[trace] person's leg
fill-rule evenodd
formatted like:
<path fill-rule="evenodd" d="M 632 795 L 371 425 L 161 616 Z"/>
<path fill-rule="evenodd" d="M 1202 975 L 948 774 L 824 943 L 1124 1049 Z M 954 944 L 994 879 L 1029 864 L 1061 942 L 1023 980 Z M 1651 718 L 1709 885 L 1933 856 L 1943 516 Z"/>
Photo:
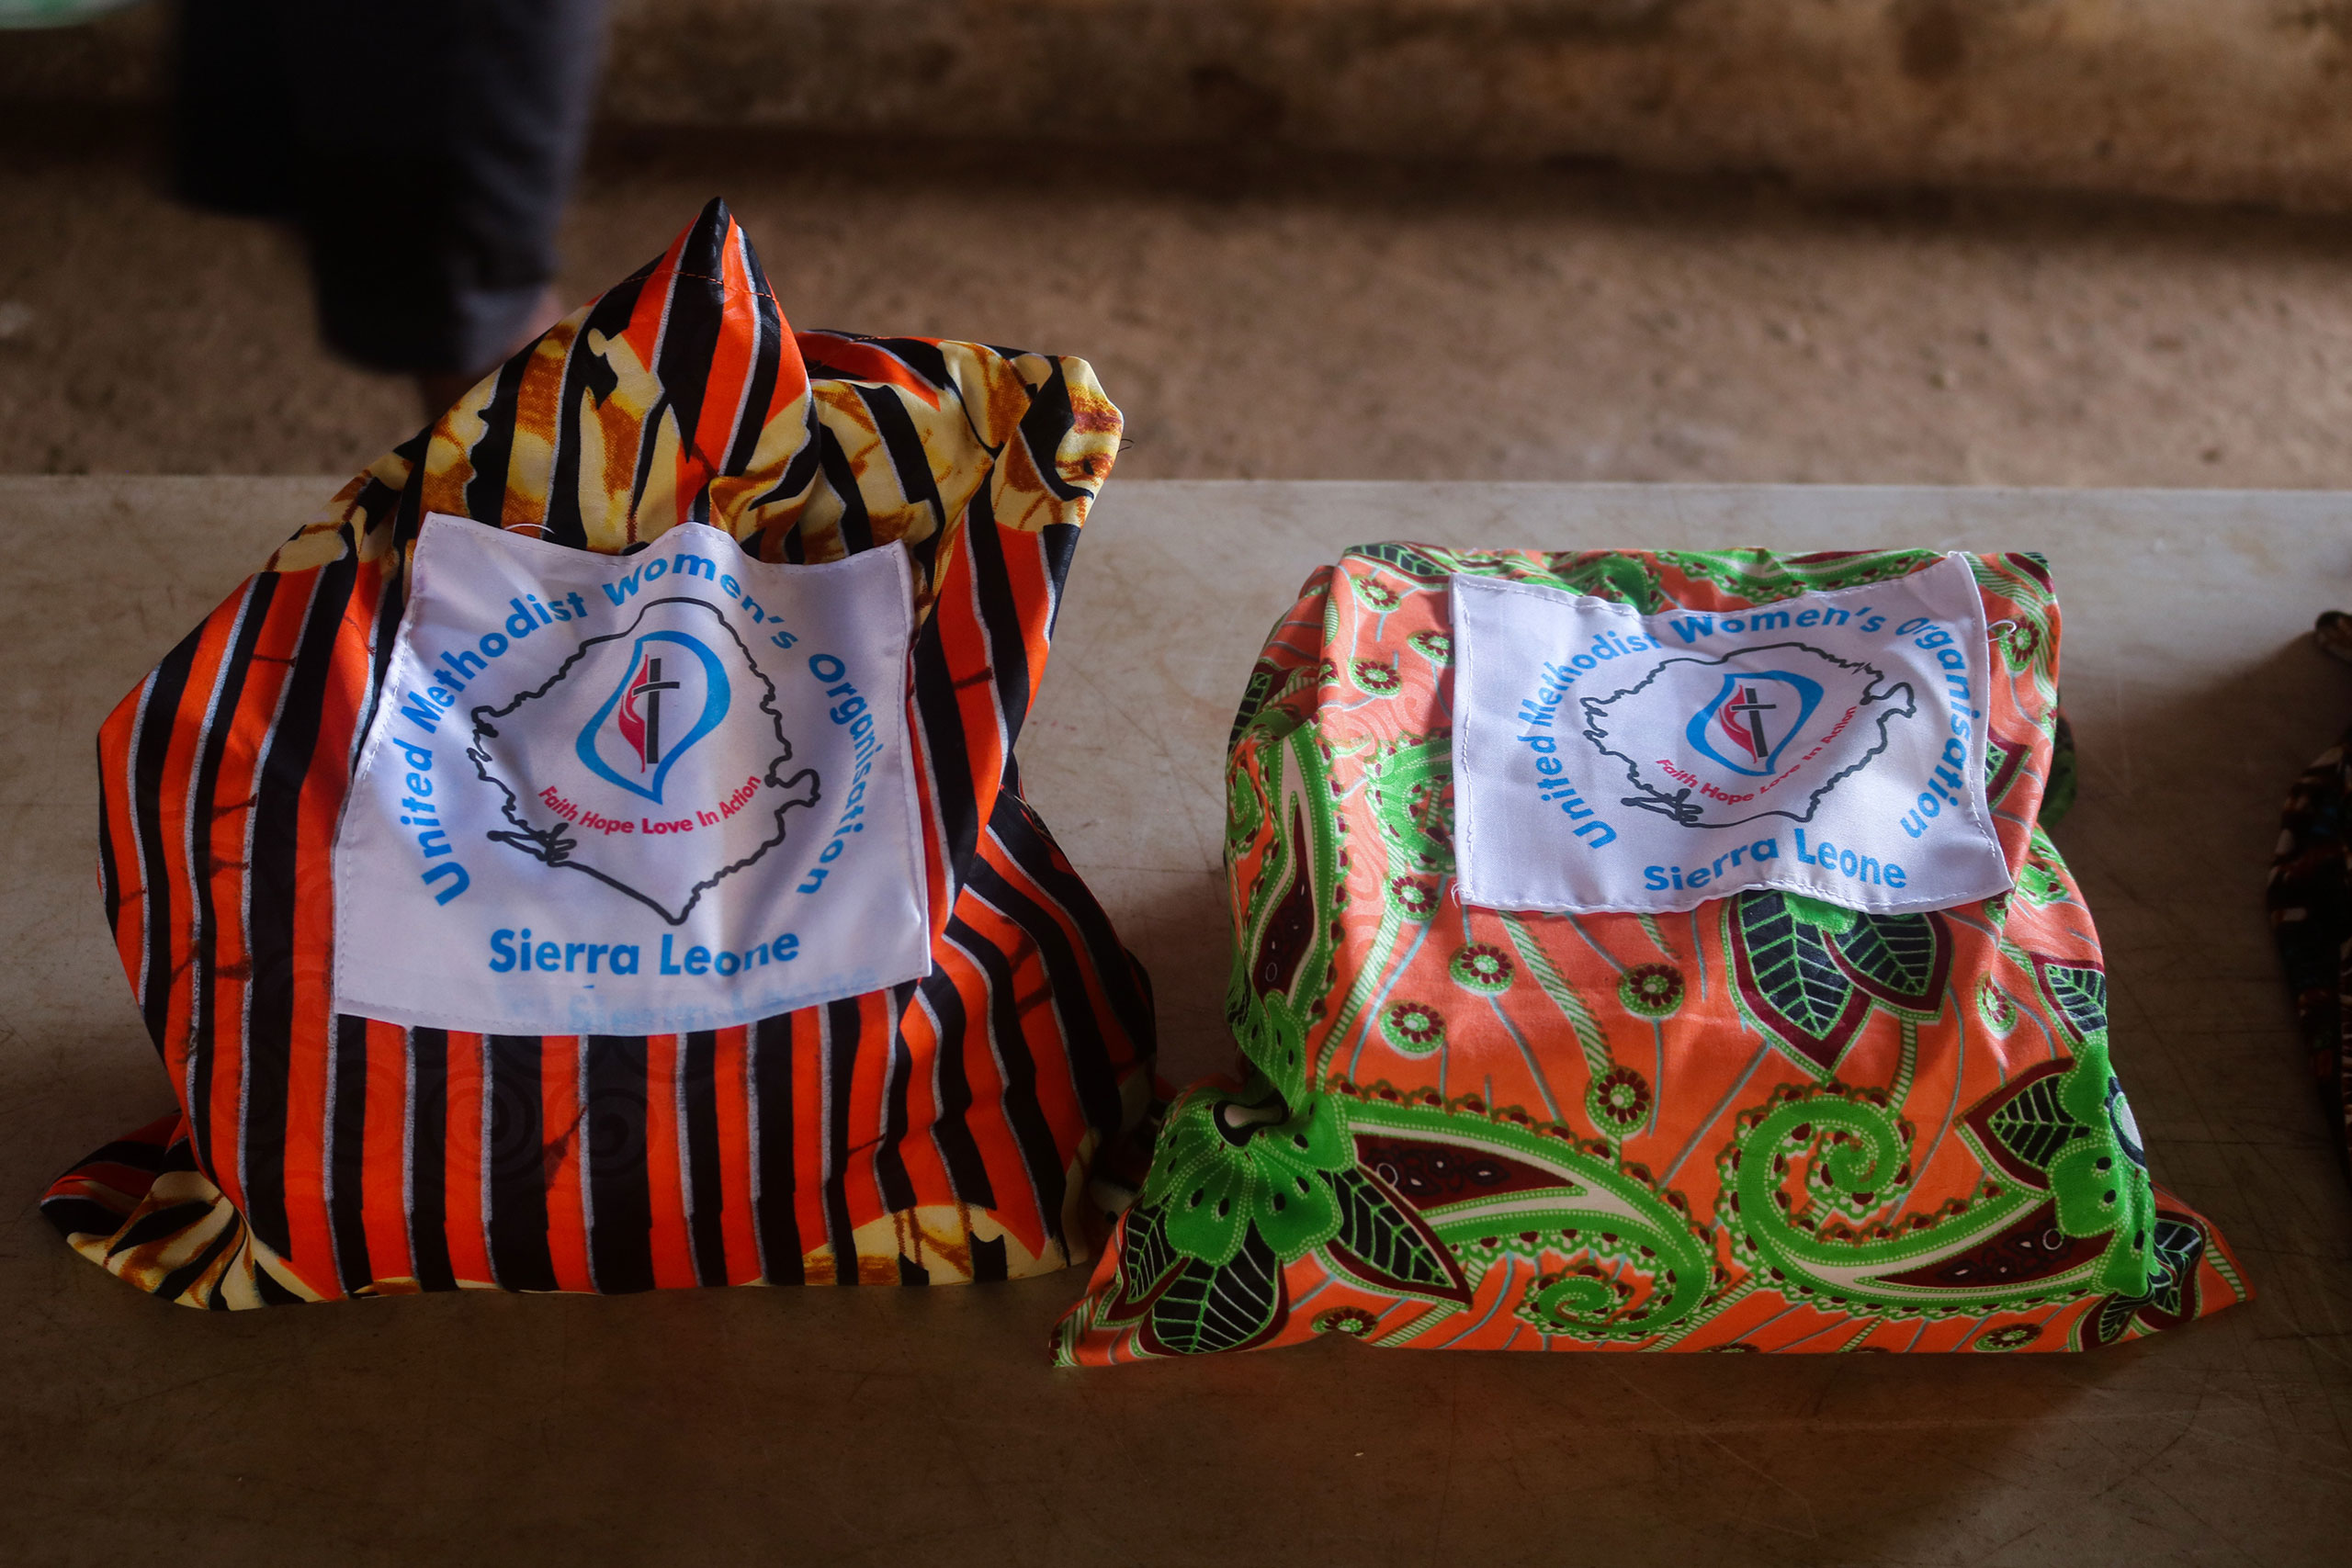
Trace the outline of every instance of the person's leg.
<path fill-rule="evenodd" d="M 276 0 L 182 0 L 175 45 L 176 79 L 173 107 L 172 186 L 175 194 L 191 205 L 240 216 L 288 219 L 295 211 L 294 164 L 291 156 L 294 108 L 278 36 L 279 7 Z"/>
<path fill-rule="evenodd" d="M 585 140 L 601 53 L 603 0 L 368 0 L 328 6 L 292 4 L 282 12 L 292 84 L 301 219 L 309 240 L 322 331 L 331 347 L 359 364 L 415 376 L 435 413 L 560 313 L 548 291 L 556 267 L 555 234 Z"/>

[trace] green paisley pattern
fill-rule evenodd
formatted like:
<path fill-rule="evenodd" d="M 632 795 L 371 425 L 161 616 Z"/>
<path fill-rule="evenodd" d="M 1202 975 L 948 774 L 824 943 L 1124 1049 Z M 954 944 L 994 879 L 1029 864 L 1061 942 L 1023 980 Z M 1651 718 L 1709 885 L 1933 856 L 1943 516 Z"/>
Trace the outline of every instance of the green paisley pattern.
<path fill-rule="evenodd" d="M 1664 568 L 1758 602 L 1894 579 L 1930 558 L 1909 550 L 1807 558 L 1762 551 L 1527 556 L 1382 545 L 1352 553 L 1379 565 L 1323 597 L 1324 657 L 1260 665 L 1227 779 L 1227 858 L 1240 869 L 1227 1013 L 1245 1061 L 1240 1084 L 1196 1088 L 1175 1101 L 1107 1272 L 1058 1331 L 1064 1359 L 1204 1353 L 1330 1332 L 1386 1346 L 1510 1343 L 1751 1349 L 1750 1325 L 1810 1308 L 1852 1349 L 1884 1329 L 1948 1326 L 1937 1343 L 1986 1352 L 2090 1347 L 2177 1325 L 2201 1313 L 2200 1270 L 2241 1291 L 2232 1262 L 2155 1189 L 2109 1051 L 2107 976 L 2095 959 L 2034 953 L 2037 910 L 2075 898 L 2059 852 L 2031 821 L 2017 892 L 1969 911 L 1877 915 L 1764 889 L 1711 902 L 1685 926 L 1642 916 L 1627 956 L 1584 964 L 1561 918 L 1463 909 L 1453 902 L 1451 740 L 1442 728 L 1328 728 L 1298 694 L 1358 705 L 1401 688 L 1395 655 L 1346 658 L 1346 617 L 1399 616 L 1456 573 L 1509 576 L 1655 608 Z M 2030 696 L 1987 754 L 1996 807 L 2017 784 L 2052 722 L 2056 603 L 2034 558 L 1980 558 L 1977 576 L 2015 611 L 1993 639 L 1997 672 Z M 1691 1011 L 1735 1021 L 1723 1049 L 1756 1055 L 1744 1085 L 1662 1175 L 1625 1157 L 1630 1146 L 1657 1147 L 1668 1029 L 1692 1029 Z M 1544 1113 L 1490 1101 L 1492 1078 L 1449 1083 L 1444 1066 L 1463 1037 L 1492 1039 L 1498 1021 L 1535 1077 Z M 1929 1030 L 2020 1054 L 1990 1090 L 1962 1100 L 1950 1060 L 1922 1061 Z M 1942 1150 L 1964 1150 L 1983 1173 L 1973 1186 L 1922 1188 L 1919 1174 Z M 1396 635 L 1442 675 L 1452 647 L 1425 625 Z M 1675 1170 L 1702 1173 L 1712 1207 L 1695 1213 Z M 1376 1076 L 1383 1060 L 1401 1076 L 1432 1071 L 1438 1087 L 1396 1087 Z M 1351 854 L 1370 856 L 1352 917 L 1348 904 Z"/>

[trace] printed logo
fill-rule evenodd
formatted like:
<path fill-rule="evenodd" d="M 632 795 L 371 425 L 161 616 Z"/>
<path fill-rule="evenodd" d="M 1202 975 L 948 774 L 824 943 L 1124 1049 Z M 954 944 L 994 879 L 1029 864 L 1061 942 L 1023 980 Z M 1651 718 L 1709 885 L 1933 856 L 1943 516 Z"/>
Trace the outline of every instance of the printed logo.
<path fill-rule="evenodd" d="M 1585 739 L 1621 767 L 1634 792 L 1620 802 L 1692 828 L 1733 828 L 1770 816 L 1809 824 L 1826 796 L 1887 750 L 1890 726 L 1917 715 L 1911 685 L 1889 682 L 1879 669 L 1801 643 L 1789 642 L 1734 650 L 1718 658 L 1678 657 L 1659 660 L 1632 684 L 1605 696 L 1581 698 Z"/>
<path fill-rule="evenodd" d="M 664 783 L 674 763 L 719 725 L 728 710 L 731 689 L 722 661 L 702 640 L 681 631 L 659 631 L 639 637 L 630 668 L 595 715 L 581 731 L 575 750 L 591 771 L 616 785 L 660 805 Z"/>
<path fill-rule="evenodd" d="M 415 1026 L 527 1035 L 642 1035 L 727 1028 L 917 979 L 932 968 L 925 857 L 907 718 L 914 583 L 906 547 L 894 544 L 817 565 L 762 562 L 720 528 L 684 522 L 621 558 L 567 547 L 435 513 L 419 529 L 405 604 L 334 846 L 336 929 L 382 938 L 335 944 L 333 995 L 338 1012 Z"/>
<path fill-rule="evenodd" d="M 1758 777 L 1770 777 L 1783 750 L 1811 716 L 1823 696 L 1820 683 L 1787 671 L 1768 671 L 1751 674 L 1725 675 L 1715 697 L 1693 716 L 1684 733 L 1697 752 L 1737 773 Z"/>
<path fill-rule="evenodd" d="M 1450 582 L 1454 645 L 1453 750 L 1458 889 L 1465 905 L 1544 910 L 1686 910 L 1747 887 L 1784 888 L 1856 909 L 1943 908 L 2009 887 L 2007 863 L 1984 801 L 1985 712 L 2001 694 L 1986 685 L 1985 604 L 1970 561 L 1949 555 L 1905 575 L 1717 612 L 1668 605 L 1658 615 L 1533 584 L 1457 573 Z"/>
<path fill-rule="evenodd" d="M 622 630 L 585 639 L 543 683 L 498 705 L 475 707 L 469 756 L 479 777 L 498 789 L 505 825 L 489 840 L 555 868 L 579 872 L 649 907 L 673 926 L 683 924 L 706 892 L 763 860 L 786 840 L 789 812 L 819 803 L 822 784 L 816 768 L 790 769 L 794 754 L 770 679 L 722 609 L 695 596 L 646 600 Z"/>

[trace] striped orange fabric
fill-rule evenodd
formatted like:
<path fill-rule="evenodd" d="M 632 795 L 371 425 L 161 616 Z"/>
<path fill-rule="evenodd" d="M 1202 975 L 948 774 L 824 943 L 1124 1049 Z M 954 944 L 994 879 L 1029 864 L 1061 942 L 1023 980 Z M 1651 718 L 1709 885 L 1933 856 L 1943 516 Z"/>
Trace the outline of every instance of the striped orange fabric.
<path fill-rule="evenodd" d="M 717 201 L 661 258 L 547 333 L 417 436 L 364 471 L 151 672 L 101 729 L 101 889 L 126 972 L 183 1110 L 96 1152 L 51 1187 L 44 1212 L 82 1254 L 154 1294 L 209 1309 L 460 1287 L 612 1292 L 699 1284 L 935 1282 L 1027 1275 L 1084 1258 L 1083 1194 L 1096 1154 L 1137 1125 L 1151 1096 L 1153 1041 L 1148 982 L 1018 790 L 1012 749 L 1037 685 L 1078 531 L 1114 456 L 1122 422 L 1083 362 L 950 342 L 792 333 L 740 227 Z M 903 542 L 913 563 L 918 622 L 907 702 L 922 817 L 933 965 L 923 980 L 728 1029 L 655 1037 L 474 1035 L 337 1014 L 329 989 L 334 943 L 398 942 L 399 932 L 334 930 L 331 845 L 403 612 L 418 529 L 429 512 L 455 514 L 581 549 L 616 554 L 688 521 L 723 528 L 763 560 L 814 563 Z"/>

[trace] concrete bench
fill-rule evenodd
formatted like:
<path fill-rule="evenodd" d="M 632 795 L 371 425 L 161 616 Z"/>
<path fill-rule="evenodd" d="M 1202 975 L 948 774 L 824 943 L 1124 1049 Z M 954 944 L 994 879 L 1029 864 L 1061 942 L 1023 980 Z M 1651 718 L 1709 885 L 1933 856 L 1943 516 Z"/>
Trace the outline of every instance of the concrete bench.
<path fill-rule="evenodd" d="M 2147 1344 L 2076 1358 L 1395 1356 L 1346 1345 L 1113 1372 L 1054 1373 L 1045 1339 L 1080 1273 L 951 1292 L 683 1292 L 607 1300 L 461 1294 L 209 1318 L 140 1295 L 70 1254 L 32 1207 L 53 1172 L 170 1098 L 108 946 L 94 886 L 93 730 L 141 672 L 335 487 L 333 479 L 0 479 L 0 581 L 6 582 L 0 862 L 0 1448 L 13 1457 L 0 1556 L 19 1562 L 144 1560 L 166 1539 L 179 1562 L 281 1561 L 311 1539 L 354 1561 L 549 1562 L 773 1554 L 813 1562 L 2173 1562 L 2239 1554 L 2274 1565 L 2338 1561 L 2352 1505 L 2352 1201 L 2303 1073 L 2259 901 L 2284 788 L 2352 712 L 2352 682 L 2303 636 L 2318 610 L 2352 602 L 2352 497 L 2316 493 L 1112 481 L 1079 549 L 1049 671 L 1022 744 L 1026 789 L 1158 982 L 1167 1075 L 1180 1080 L 1224 1065 L 1221 747 L 1263 632 L 1309 570 L 1349 543 L 1397 536 L 1442 544 L 2034 547 L 2050 557 L 2065 616 L 2063 686 L 2082 753 L 2082 802 L 2057 832 L 2105 936 L 2118 1057 L 2164 1179 L 2232 1237 L 2256 1302 Z"/>

